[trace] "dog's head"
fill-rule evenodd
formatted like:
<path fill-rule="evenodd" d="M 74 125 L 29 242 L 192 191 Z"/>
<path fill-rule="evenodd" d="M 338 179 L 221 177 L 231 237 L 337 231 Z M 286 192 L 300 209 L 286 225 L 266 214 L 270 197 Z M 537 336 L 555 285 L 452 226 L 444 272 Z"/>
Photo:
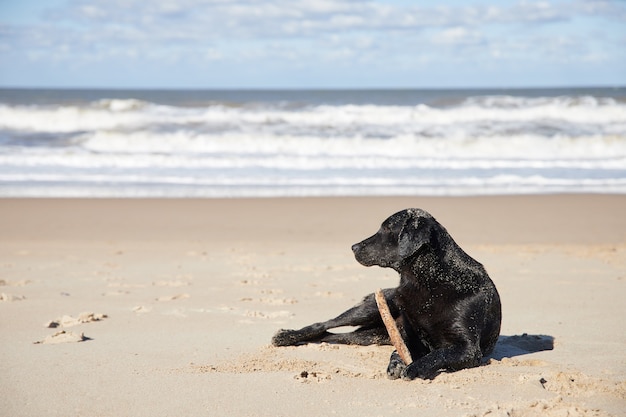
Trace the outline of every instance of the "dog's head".
<path fill-rule="evenodd" d="M 423 246 L 429 242 L 433 226 L 436 222 L 430 214 L 420 209 L 406 209 L 392 215 L 383 222 L 378 232 L 372 236 L 352 246 L 355 257 L 358 262 L 365 266 L 377 265 L 383 267 L 389 267 L 398 270 L 405 261 L 413 255 Z"/>

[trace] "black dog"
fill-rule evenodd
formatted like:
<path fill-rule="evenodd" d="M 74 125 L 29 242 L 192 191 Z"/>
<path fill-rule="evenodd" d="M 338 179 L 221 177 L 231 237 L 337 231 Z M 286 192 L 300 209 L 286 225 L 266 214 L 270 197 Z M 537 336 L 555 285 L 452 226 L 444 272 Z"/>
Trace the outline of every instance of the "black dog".
<path fill-rule="evenodd" d="M 392 354 L 387 372 L 391 379 L 433 378 L 442 370 L 452 371 L 478 366 L 483 358 L 491 353 L 499 336 L 501 320 L 501 306 L 498 292 L 482 265 L 465 253 L 454 241 L 443 226 L 423 209 L 406 209 L 386 219 L 376 234 L 352 247 L 356 260 L 366 266 L 375 265 L 392 268 L 400 274 L 399 287 L 383 290 L 391 312 L 412 355 L 413 363 L 405 365 L 396 352 Z M 310 342 L 322 342 L 367 345 L 372 344 L 391 344 L 379 313 L 373 294 L 370 294 L 358 305 L 329 321 L 313 324 L 298 330 L 279 330 L 271 341 L 276 346 L 287 346 Z M 355 331 L 348 333 L 329 333 L 329 329 L 342 326 L 359 326 Z"/>

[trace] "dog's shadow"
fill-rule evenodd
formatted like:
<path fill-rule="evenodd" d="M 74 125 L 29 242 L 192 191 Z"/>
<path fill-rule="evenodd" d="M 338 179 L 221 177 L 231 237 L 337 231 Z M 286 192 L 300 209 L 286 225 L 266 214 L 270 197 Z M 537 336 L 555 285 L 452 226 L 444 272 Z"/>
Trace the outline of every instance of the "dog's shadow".
<path fill-rule="evenodd" d="M 499 338 L 494 350 L 489 358 L 500 360 L 504 358 L 509 358 L 554 349 L 554 337 L 546 335 L 530 335 L 525 333 L 521 335 L 505 336 L 501 335 Z"/>

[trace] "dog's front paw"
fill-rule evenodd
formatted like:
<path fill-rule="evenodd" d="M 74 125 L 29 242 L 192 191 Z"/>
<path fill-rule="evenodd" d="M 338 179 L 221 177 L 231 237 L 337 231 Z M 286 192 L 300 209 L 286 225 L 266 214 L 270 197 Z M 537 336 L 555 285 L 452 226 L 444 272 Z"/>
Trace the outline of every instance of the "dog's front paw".
<path fill-rule="evenodd" d="M 403 369 L 402 374 L 402 379 L 407 380 L 413 380 L 417 378 L 424 379 L 433 379 L 437 374 L 437 370 L 427 369 L 419 364 L 419 362 L 414 362 Z"/>
<path fill-rule="evenodd" d="M 271 341 L 272 345 L 277 347 L 292 346 L 298 343 L 300 340 L 298 336 L 298 332 L 295 330 L 289 330 L 281 329 L 273 336 Z"/>
<path fill-rule="evenodd" d="M 394 351 L 391 356 L 387 370 L 388 378 L 393 380 L 397 379 L 401 377 L 406 366 L 402 359 L 400 357 L 396 350 Z"/>
<path fill-rule="evenodd" d="M 415 361 L 408 366 L 403 369 L 401 375 L 402 379 L 407 380 L 412 380 L 418 378 L 420 373 L 420 370 Z"/>

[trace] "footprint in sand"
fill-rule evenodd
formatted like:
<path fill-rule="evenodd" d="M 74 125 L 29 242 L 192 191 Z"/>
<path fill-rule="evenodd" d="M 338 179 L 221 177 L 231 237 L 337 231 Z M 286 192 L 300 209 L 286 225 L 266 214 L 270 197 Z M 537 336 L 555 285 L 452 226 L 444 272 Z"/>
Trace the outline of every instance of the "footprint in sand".
<path fill-rule="evenodd" d="M 315 296 L 331 298 L 342 298 L 345 296 L 344 293 L 340 292 L 322 291 L 317 291 L 316 293 L 315 291 Z"/>
<path fill-rule="evenodd" d="M 104 296 L 121 296 L 130 294 L 130 292 L 128 291 L 122 290 L 119 290 L 115 291 L 111 291 L 104 293 L 101 294 Z"/>
<path fill-rule="evenodd" d="M 295 299 L 291 298 L 261 298 L 258 300 L 262 303 L 273 305 L 278 305 L 295 304 L 299 302 Z"/>
<path fill-rule="evenodd" d="M 260 291 L 263 294 L 274 295 L 278 294 L 282 294 L 285 292 L 281 289 L 265 289 Z"/>
<path fill-rule="evenodd" d="M 156 298 L 156 301 L 163 302 L 164 302 L 183 299 L 190 298 L 190 295 L 186 293 L 174 295 L 167 296 L 163 296 Z"/>
<path fill-rule="evenodd" d="M 152 311 L 152 309 L 153 308 L 141 305 L 139 306 L 134 307 L 132 311 L 138 314 L 148 313 Z"/>
<path fill-rule="evenodd" d="M 239 281 L 239 284 L 242 285 L 259 285 L 259 281 L 257 280 L 253 280 L 246 279 Z"/>
<path fill-rule="evenodd" d="M 298 303 L 298 300 L 291 298 L 263 298 L 255 299 L 251 297 L 245 297 L 240 299 L 240 301 L 245 302 L 253 302 L 257 301 L 261 303 L 272 305 L 281 305 L 294 304 Z"/>
<path fill-rule="evenodd" d="M 153 283 L 153 286 L 172 287 L 176 287 L 189 286 L 190 284 L 189 282 L 181 280 L 173 280 L 169 281 L 158 281 Z"/>
<path fill-rule="evenodd" d="M 10 294 L 4 293 L 0 293 L 0 302 L 7 302 L 20 301 L 25 299 L 27 297 Z"/>
<path fill-rule="evenodd" d="M 265 319 L 269 319 L 284 318 L 293 316 L 293 313 L 284 310 L 272 312 L 252 311 L 247 310 L 243 314 L 245 317 Z"/>
<path fill-rule="evenodd" d="M 106 285 L 110 288 L 145 288 L 145 285 L 141 284 L 132 284 L 120 282 L 111 282 Z"/>
<path fill-rule="evenodd" d="M 9 281 L 4 279 L 0 279 L 0 286 L 24 286 L 29 284 L 33 281 L 27 280 L 13 281 Z"/>
<path fill-rule="evenodd" d="M 108 317 L 106 314 L 102 314 L 100 313 L 96 314 L 92 312 L 83 312 L 78 315 L 78 317 L 74 317 L 67 315 L 65 315 L 55 320 L 50 321 L 45 324 L 45 327 L 49 328 L 66 327 L 70 327 L 85 323 L 100 321 Z"/>
<path fill-rule="evenodd" d="M 72 343 L 85 341 L 90 339 L 82 333 L 78 334 L 79 333 L 67 332 L 62 330 L 44 338 L 43 340 L 34 342 L 34 344 L 53 344 Z"/>

